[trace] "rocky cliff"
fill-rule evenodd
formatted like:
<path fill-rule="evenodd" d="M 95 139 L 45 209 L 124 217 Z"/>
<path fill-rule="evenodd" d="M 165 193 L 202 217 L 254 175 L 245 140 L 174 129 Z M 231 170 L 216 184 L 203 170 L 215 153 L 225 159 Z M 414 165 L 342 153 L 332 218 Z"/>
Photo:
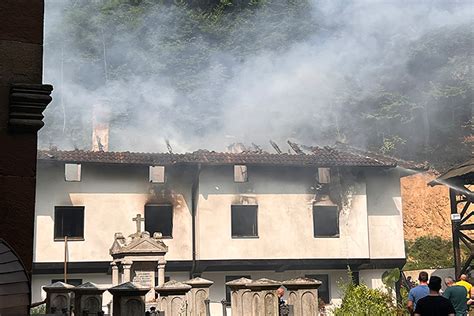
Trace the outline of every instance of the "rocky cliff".
<path fill-rule="evenodd" d="M 401 191 L 403 207 L 404 231 L 406 240 L 412 240 L 422 236 L 439 236 L 445 239 L 451 239 L 451 233 L 450 212 L 448 188 L 444 186 L 439 186 L 431 187 L 426 184 L 438 176 L 435 172 L 430 171 L 405 177 L 401 179 Z"/>

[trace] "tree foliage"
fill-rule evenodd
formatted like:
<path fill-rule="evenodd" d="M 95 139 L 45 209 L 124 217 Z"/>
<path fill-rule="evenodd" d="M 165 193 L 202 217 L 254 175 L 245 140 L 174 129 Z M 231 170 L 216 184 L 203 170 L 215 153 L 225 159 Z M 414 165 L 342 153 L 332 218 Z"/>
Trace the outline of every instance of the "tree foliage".
<path fill-rule="evenodd" d="M 453 257 L 452 242 L 449 240 L 445 240 L 438 236 L 430 237 L 432 236 L 423 236 L 411 241 L 406 241 L 405 245 L 407 257 L 407 262 L 403 270 L 435 269 L 448 268 L 453 267 L 454 263 Z M 467 251 L 466 247 L 461 247 L 462 257 L 467 257 Z"/>
<path fill-rule="evenodd" d="M 58 54 L 45 55 L 45 73 L 61 64 L 61 72 L 92 92 L 124 78 L 132 82 L 134 77 L 152 75 L 175 89 L 180 94 L 173 107 L 158 109 L 169 116 L 176 126 L 193 126 L 197 134 L 217 129 L 225 123 L 218 119 L 224 106 L 215 103 L 217 98 L 223 88 L 235 74 L 231 65 L 239 65 L 258 53 L 273 52 L 284 52 L 295 43 L 302 43 L 316 34 L 322 38 L 337 36 L 337 25 L 333 31 L 315 17 L 309 0 L 296 1 L 292 0 L 85 0 L 68 2 L 64 9 L 62 22 L 45 36 L 46 51 L 74 51 L 58 59 Z M 320 130 L 321 122 L 298 127 L 300 132 L 324 138 L 326 142 L 343 141 L 385 154 L 418 161 L 428 161 L 441 168 L 466 160 L 471 153 L 471 132 L 473 99 L 472 52 L 473 34 L 469 24 L 455 27 L 445 26 L 428 33 L 410 43 L 407 61 L 403 64 L 388 65 L 374 87 L 369 91 L 363 90 L 356 76 L 344 76 L 344 83 L 326 106 L 336 110 L 328 114 L 329 127 Z M 67 100 L 55 98 L 50 108 L 57 106 L 60 110 L 46 116 L 46 128 L 41 131 L 40 143 L 54 142 L 57 137 L 71 138 L 80 147 L 86 147 L 87 138 L 77 131 L 89 129 L 78 110 L 68 106 Z M 120 114 L 113 123 L 119 129 L 134 120 L 136 104 L 129 104 L 124 100 L 114 100 L 114 104 L 122 105 Z M 336 77 L 339 69 L 333 69 Z M 140 95 L 135 102 L 140 103 Z"/>

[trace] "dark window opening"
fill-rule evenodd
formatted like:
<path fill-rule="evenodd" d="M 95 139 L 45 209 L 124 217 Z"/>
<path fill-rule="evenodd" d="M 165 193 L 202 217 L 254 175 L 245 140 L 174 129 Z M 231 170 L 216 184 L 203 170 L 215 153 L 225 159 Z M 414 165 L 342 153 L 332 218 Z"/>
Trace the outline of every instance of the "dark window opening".
<path fill-rule="evenodd" d="M 240 275 L 238 276 L 225 276 L 225 283 L 242 278 L 252 279 L 250 275 Z M 230 306 L 231 300 L 231 291 L 230 287 L 226 285 L 226 301 Z"/>
<path fill-rule="evenodd" d="M 232 237 L 258 237 L 258 230 L 257 213 L 258 205 L 231 205 L 231 229 Z"/>
<path fill-rule="evenodd" d="M 55 209 L 54 238 L 59 240 L 63 240 L 66 235 L 70 239 L 84 239 L 84 206 L 56 206 Z"/>
<path fill-rule="evenodd" d="M 326 274 L 312 274 L 310 275 L 306 275 L 307 278 L 315 279 L 322 282 L 322 283 L 318 289 L 318 297 L 323 300 L 325 304 L 329 304 L 330 302 L 329 281 L 329 276 Z"/>
<path fill-rule="evenodd" d="M 163 237 L 172 237 L 173 225 L 173 205 L 145 205 L 145 230 L 150 233 L 151 237 L 156 232 L 161 233 Z"/>
<path fill-rule="evenodd" d="M 82 279 L 67 279 L 67 281 L 66 283 L 74 286 L 78 286 L 84 283 Z M 57 282 L 63 282 L 64 284 L 64 279 L 54 279 L 50 282 L 53 284 Z"/>
<path fill-rule="evenodd" d="M 339 237 L 339 214 L 337 206 L 327 206 L 313 205 L 313 217 L 314 237 Z"/>
<path fill-rule="evenodd" d="M 154 279 L 155 281 L 155 286 L 158 286 L 158 272 L 156 271 Z M 164 282 L 166 283 L 166 282 L 170 281 L 170 276 L 165 276 Z"/>

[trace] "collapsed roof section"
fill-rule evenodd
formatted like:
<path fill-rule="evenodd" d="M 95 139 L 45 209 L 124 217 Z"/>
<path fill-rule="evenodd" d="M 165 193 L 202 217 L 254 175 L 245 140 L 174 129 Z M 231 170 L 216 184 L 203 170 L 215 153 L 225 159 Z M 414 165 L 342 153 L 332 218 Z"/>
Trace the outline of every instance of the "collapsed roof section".
<path fill-rule="evenodd" d="M 230 165 L 235 164 L 279 166 L 307 166 L 330 167 L 374 167 L 393 168 L 399 166 L 416 170 L 427 170 L 426 166 L 389 157 L 383 156 L 342 145 L 320 147 L 299 145 L 295 143 L 289 142 L 290 146 L 294 152 L 288 153 L 281 152 L 271 153 L 261 150 L 246 150 L 238 152 L 219 152 L 203 150 L 187 153 L 155 153 L 125 152 L 85 151 L 81 150 L 65 151 L 55 149 L 38 151 L 38 161 L 56 161 L 74 163 L 95 163 L 141 165 L 192 165 L 196 164 L 209 165 Z"/>
<path fill-rule="evenodd" d="M 442 184 L 446 185 L 459 184 L 474 184 L 474 158 L 471 159 L 446 171 L 446 172 L 442 174 L 436 179 L 430 182 L 429 185 L 433 186 Z"/>

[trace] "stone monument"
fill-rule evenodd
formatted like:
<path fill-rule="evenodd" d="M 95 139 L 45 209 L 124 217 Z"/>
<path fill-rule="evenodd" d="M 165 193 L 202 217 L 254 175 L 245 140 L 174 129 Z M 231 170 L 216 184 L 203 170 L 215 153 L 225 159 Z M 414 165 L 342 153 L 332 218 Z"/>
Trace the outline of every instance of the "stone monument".
<path fill-rule="evenodd" d="M 165 312 L 165 315 L 180 316 L 188 316 L 188 293 L 192 288 L 190 285 L 175 281 L 176 280 L 172 280 L 165 283 L 161 286 L 155 287 L 155 291 L 159 294 L 159 300 L 158 309 Z"/>
<path fill-rule="evenodd" d="M 257 316 L 261 315 L 270 316 L 279 316 L 279 300 L 277 294 L 277 290 L 281 285 L 281 283 L 270 279 L 263 278 L 251 282 L 245 285 L 250 289 L 251 293 L 250 291 L 252 301 L 250 306 L 244 304 L 244 309 L 251 308 L 250 310 L 244 311 L 244 315 L 248 315 Z"/>
<path fill-rule="evenodd" d="M 191 288 L 187 294 L 187 299 L 188 305 L 189 315 L 196 316 L 207 316 L 207 308 L 206 302 L 209 298 L 209 288 L 215 282 L 198 277 L 192 279 L 185 282 L 184 283 L 191 286 Z"/>
<path fill-rule="evenodd" d="M 141 225 L 144 220 L 140 214 L 136 214 L 138 215 L 132 220 L 136 222 L 137 231 L 126 239 L 121 232 L 115 233 L 115 238 L 111 248 L 110 253 L 114 260 L 111 262 L 112 274 L 112 284 L 117 285 L 120 283 L 132 282 L 139 286 L 152 289 L 146 296 L 146 301 L 153 301 L 155 298 L 154 287 L 159 286 L 164 284 L 166 259 L 165 258 L 168 248 L 162 240 L 162 235 L 159 233 L 155 233 L 152 238 L 149 233 L 141 230 Z M 155 284 L 155 273 L 156 269 L 158 276 L 158 284 Z"/>
<path fill-rule="evenodd" d="M 143 316 L 145 312 L 145 294 L 149 292 L 150 288 L 146 288 L 138 286 L 131 282 L 127 282 L 111 288 L 108 290 L 113 296 L 113 316 Z"/>
<path fill-rule="evenodd" d="M 253 281 L 247 278 L 240 278 L 235 280 L 227 282 L 226 285 L 230 287 L 231 293 L 231 307 L 232 315 L 237 316 L 247 316 L 246 312 L 250 309 L 251 303 L 251 298 L 250 289 L 245 286 Z"/>
<path fill-rule="evenodd" d="M 50 285 L 42 287 L 47 294 L 46 301 L 46 311 L 48 314 L 61 315 L 70 315 L 71 307 L 71 292 L 74 287 L 73 285 L 68 284 L 61 282 L 57 282 Z"/>
<path fill-rule="evenodd" d="M 88 282 L 75 287 L 71 290 L 74 294 L 74 314 L 78 316 L 92 315 L 96 316 L 102 312 L 102 295 L 108 288 L 101 287 L 91 282 Z"/>
<path fill-rule="evenodd" d="M 283 284 L 286 288 L 288 292 L 288 304 L 293 306 L 294 316 L 317 315 L 318 313 L 318 289 L 322 282 L 314 279 L 306 278 L 298 278 L 296 279 L 288 280 L 283 282 Z"/>

